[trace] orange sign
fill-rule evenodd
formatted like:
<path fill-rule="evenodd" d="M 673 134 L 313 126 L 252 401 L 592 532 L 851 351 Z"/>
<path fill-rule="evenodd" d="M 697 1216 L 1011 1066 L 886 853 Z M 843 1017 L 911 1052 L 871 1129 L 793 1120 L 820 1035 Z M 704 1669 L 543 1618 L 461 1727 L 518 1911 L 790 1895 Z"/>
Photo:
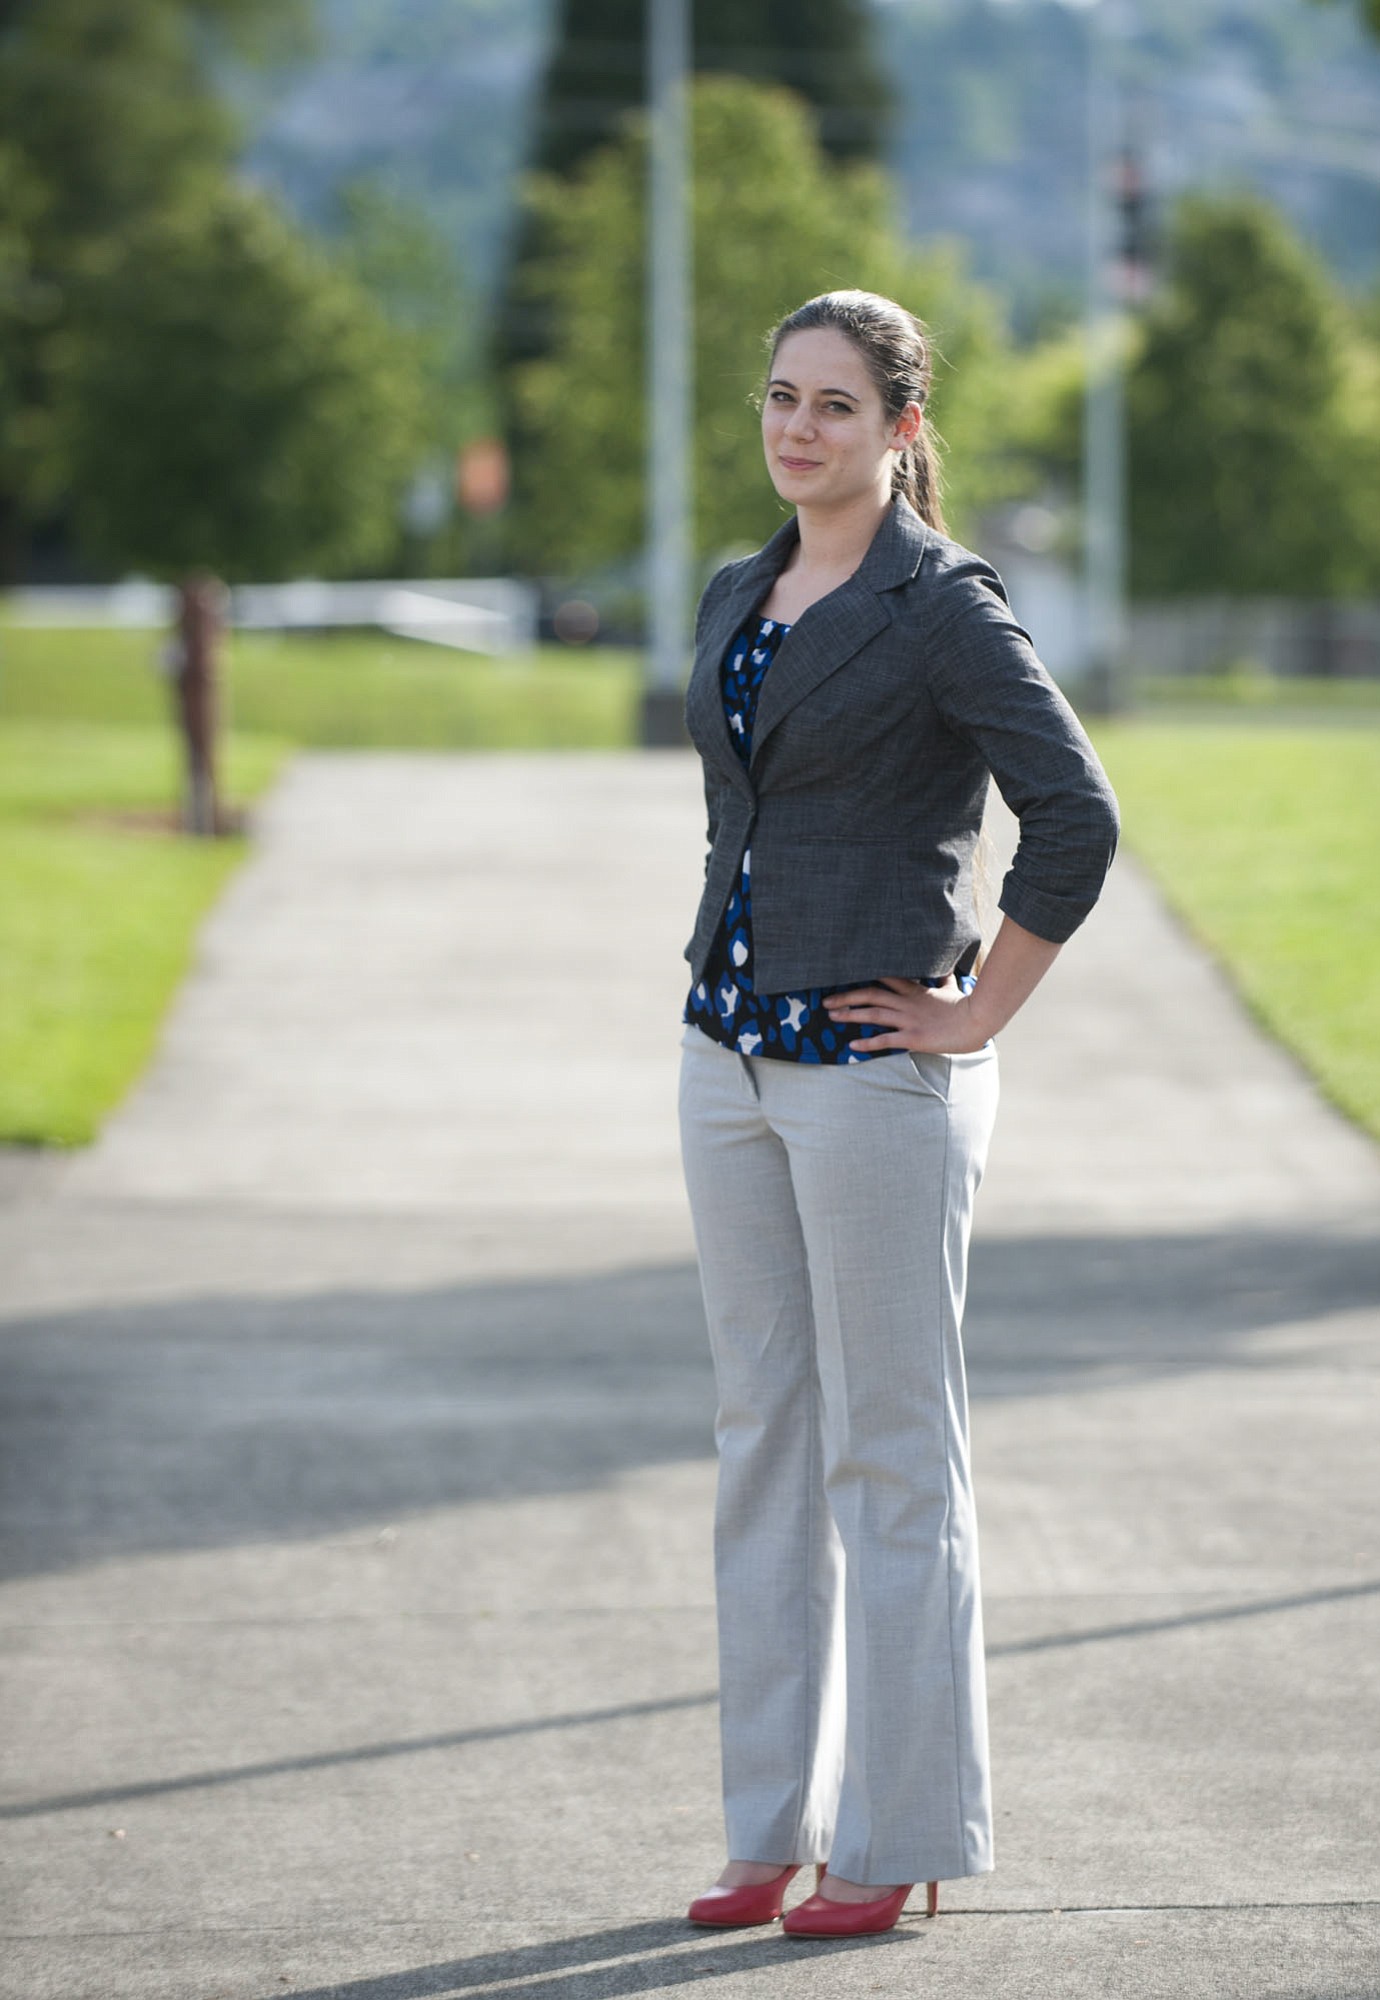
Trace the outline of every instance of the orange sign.
<path fill-rule="evenodd" d="M 507 504 L 510 483 L 509 460 L 506 446 L 501 438 L 491 436 L 474 439 L 460 449 L 456 464 L 456 497 L 461 508 L 470 515 L 482 517 L 499 512 Z"/>

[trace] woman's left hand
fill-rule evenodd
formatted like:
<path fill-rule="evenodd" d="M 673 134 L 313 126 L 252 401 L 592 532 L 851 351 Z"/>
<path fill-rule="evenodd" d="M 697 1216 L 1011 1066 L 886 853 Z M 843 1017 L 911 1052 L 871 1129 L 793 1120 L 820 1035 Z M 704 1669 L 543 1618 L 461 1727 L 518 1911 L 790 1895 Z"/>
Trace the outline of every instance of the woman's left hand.
<path fill-rule="evenodd" d="M 826 996 L 823 1004 L 831 1018 L 842 1025 L 873 1024 L 885 1031 L 862 1038 L 868 1049 L 907 1050 L 935 1054 L 970 1054 L 984 1047 L 990 1033 L 975 1022 L 969 996 L 962 994 L 953 975 L 942 987 L 932 987 L 914 979 L 888 977 L 873 985 L 853 988 Z"/>

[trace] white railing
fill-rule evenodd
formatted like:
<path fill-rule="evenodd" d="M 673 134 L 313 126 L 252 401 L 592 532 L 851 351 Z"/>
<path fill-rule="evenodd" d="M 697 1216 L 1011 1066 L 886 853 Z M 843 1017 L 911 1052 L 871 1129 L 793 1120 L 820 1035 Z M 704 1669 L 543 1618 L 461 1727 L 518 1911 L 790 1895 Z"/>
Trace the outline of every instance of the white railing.
<path fill-rule="evenodd" d="M 532 586 L 504 578 L 439 580 L 427 579 L 335 583 L 304 579 L 282 584 L 240 585 L 229 591 L 228 623 L 239 630 L 318 630 L 343 627 L 374 627 L 396 635 L 456 649 L 498 655 L 529 650 L 537 638 L 538 594 Z M 0 600 L 0 615 L 10 626 L 166 628 L 174 621 L 176 595 L 171 586 L 131 579 L 113 586 L 57 586 L 15 590 Z"/>

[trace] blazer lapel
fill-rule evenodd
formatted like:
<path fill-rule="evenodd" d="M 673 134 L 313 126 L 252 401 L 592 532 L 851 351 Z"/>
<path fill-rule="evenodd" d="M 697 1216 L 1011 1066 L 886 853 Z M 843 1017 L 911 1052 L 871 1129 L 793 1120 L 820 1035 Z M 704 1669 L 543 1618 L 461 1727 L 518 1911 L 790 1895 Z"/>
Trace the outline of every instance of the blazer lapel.
<path fill-rule="evenodd" d="M 874 591 L 855 573 L 845 583 L 802 613 L 782 640 L 761 687 L 754 724 L 750 766 L 756 766 L 765 740 L 790 710 L 850 659 L 860 648 L 889 622 L 889 613 Z"/>
<path fill-rule="evenodd" d="M 754 725 L 751 765 L 755 767 L 765 740 L 786 714 L 827 677 L 839 669 L 890 622 L 890 609 L 881 594 L 915 575 L 930 533 L 908 502 L 898 497 L 880 526 L 858 570 L 833 591 L 806 609 L 783 638 L 761 688 Z"/>
<path fill-rule="evenodd" d="M 799 538 L 798 522 L 793 514 L 738 573 L 718 608 L 708 617 L 696 654 L 686 698 L 686 720 L 693 742 L 715 769 L 748 797 L 755 796 L 750 774 L 766 737 L 801 699 L 844 664 L 891 621 L 883 593 L 909 580 L 920 567 L 930 532 L 906 500 L 897 496 L 857 571 L 835 590 L 808 608 L 785 635 L 762 684 L 754 723 L 752 756 L 745 770 L 730 738 L 722 703 L 720 666 L 729 642 L 767 594 Z"/>
<path fill-rule="evenodd" d="M 792 515 L 737 574 L 723 600 L 706 621 L 696 653 L 686 697 L 686 720 L 693 742 L 719 772 L 749 797 L 754 794 L 749 775 L 732 743 L 723 707 L 720 667 L 729 643 L 768 591 L 798 538 L 798 525 Z M 775 672 L 775 660 L 767 678 Z"/>

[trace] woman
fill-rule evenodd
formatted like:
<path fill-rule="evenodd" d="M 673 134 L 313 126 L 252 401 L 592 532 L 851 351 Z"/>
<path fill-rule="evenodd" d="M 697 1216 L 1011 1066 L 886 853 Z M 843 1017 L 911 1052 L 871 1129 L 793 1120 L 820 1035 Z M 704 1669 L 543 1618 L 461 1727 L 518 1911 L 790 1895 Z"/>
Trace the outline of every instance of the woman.
<path fill-rule="evenodd" d="M 792 1936 L 845 1935 L 891 1928 L 915 1882 L 960 1877 L 992 1868 L 981 1614 L 960 1331 L 970 1219 L 997 1101 L 993 1043 L 1096 900 L 1117 841 L 1116 804 L 1090 743 L 1012 616 L 996 571 L 945 535 L 925 410 L 932 369 L 924 326 L 897 304 L 863 291 L 812 298 L 775 329 L 761 417 L 767 468 L 792 517 L 757 554 L 718 571 L 700 603 L 686 721 L 704 764 L 710 849 L 691 959 L 681 1086 L 682 1147 L 719 1397 L 716 1547 L 727 1868 L 688 1912 L 693 1923 L 732 1925 L 772 1922 L 800 1865 L 817 1863 L 817 1892 L 785 1916 Z M 1020 821 L 1020 843 L 999 897 L 1004 918 L 979 973 L 971 871 L 990 774 Z"/>

